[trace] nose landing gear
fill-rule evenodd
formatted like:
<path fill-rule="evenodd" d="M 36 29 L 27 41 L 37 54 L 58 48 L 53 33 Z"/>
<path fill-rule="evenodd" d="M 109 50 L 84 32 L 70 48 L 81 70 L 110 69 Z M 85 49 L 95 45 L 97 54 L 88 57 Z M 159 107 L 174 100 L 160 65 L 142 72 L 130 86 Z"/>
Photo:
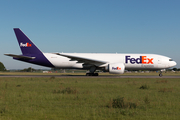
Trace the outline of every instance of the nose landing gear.
<path fill-rule="evenodd" d="M 162 71 L 160 71 L 159 76 L 160 77 L 162 77 L 163 76 Z"/>

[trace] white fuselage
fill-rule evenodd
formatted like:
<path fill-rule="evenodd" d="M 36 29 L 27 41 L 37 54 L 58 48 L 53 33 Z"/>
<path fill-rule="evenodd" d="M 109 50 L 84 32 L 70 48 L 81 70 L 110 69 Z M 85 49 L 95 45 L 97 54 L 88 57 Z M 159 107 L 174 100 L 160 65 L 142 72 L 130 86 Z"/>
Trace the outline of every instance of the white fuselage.
<path fill-rule="evenodd" d="M 176 65 L 176 62 L 174 61 L 170 58 L 165 56 L 154 54 L 116 54 L 98 53 L 66 53 L 66 55 L 76 56 L 84 58 L 107 62 L 108 63 L 100 66 L 99 67 L 99 68 L 107 66 L 107 64 L 112 63 L 122 63 L 125 65 L 125 69 L 128 70 L 139 70 L 143 69 L 152 70 L 164 69 L 172 67 Z M 78 69 L 83 69 L 83 63 L 77 63 L 77 61 L 70 61 L 70 58 L 69 58 L 62 56 L 57 55 L 52 53 L 43 53 L 46 58 L 57 68 Z"/>

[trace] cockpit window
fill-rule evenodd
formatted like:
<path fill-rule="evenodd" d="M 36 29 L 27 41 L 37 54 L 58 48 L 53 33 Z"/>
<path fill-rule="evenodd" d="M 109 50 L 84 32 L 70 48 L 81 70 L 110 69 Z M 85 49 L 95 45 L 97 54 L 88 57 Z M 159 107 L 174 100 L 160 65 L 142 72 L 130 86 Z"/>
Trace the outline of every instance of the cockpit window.
<path fill-rule="evenodd" d="M 173 61 L 173 59 L 169 59 L 169 61 Z"/>

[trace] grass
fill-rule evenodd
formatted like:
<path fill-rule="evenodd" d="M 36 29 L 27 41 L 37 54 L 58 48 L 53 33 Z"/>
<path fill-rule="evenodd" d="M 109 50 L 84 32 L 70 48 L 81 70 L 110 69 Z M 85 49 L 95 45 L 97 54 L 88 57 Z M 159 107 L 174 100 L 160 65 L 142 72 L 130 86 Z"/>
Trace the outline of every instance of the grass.
<path fill-rule="evenodd" d="M 116 98 L 110 101 L 110 103 L 107 107 L 111 108 L 110 107 L 116 108 L 127 109 L 127 108 L 130 109 L 138 107 L 137 106 L 137 104 L 135 103 L 129 102 L 123 97 L 120 97 Z"/>
<path fill-rule="evenodd" d="M 180 106 L 179 102 L 180 98 L 180 79 L 162 78 L 58 78 L 54 77 L 44 78 L 16 78 L 0 77 L 0 120 L 19 120 L 24 119 L 29 120 L 34 119 L 41 120 L 67 120 L 75 119 L 90 120 L 97 120 L 101 119 L 106 120 L 112 120 L 116 119 L 131 120 L 176 120 L 180 119 L 180 113 L 179 115 Z M 138 89 L 143 86 L 148 86 L 148 89 Z"/>
<path fill-rule="evenodd" d="M 139 89 L 149 89 L 149 86 L 145 84 L 146 85 L 142 85 Z"/>

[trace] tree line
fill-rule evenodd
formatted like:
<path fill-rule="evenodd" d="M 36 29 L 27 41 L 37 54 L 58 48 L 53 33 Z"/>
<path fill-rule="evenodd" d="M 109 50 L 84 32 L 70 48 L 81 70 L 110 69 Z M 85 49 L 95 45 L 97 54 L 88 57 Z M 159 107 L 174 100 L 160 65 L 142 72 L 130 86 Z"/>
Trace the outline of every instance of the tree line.
<path fill-rule="evenodd" d="M 6 69 L 3 63 L 1 61 L 0 63 L 0 71 L 6 71 Z"/>

